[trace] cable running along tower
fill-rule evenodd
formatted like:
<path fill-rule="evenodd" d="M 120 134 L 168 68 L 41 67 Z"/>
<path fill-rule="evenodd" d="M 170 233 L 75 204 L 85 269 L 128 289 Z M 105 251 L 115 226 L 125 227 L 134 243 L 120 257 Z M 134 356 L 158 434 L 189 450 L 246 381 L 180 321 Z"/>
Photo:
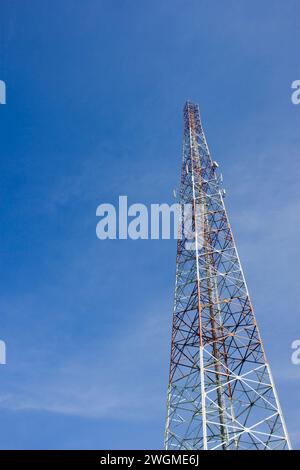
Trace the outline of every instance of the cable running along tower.
<path fill-rule="evenodd" d="M 177 249 L 175 298 L 174 305 L 165 440 L 165 449 L 184 449 L 217 450 L 252 449 L 262 450 L 291 448 L 286 427 L 254 314 L 250 298 L 223 200 L 224 194 L 221 183 L 221 179 L 216 170 L 218 165 L 211 158 L 202 126 L 198 106 L 188 101 L 184 108 L 183 156 L 180 193 L 180 203 L 183 209 L 185 204 L 192 204 L 192 225 L 195 236 L 193 247 L 183 236 L 179 237 Z"/>

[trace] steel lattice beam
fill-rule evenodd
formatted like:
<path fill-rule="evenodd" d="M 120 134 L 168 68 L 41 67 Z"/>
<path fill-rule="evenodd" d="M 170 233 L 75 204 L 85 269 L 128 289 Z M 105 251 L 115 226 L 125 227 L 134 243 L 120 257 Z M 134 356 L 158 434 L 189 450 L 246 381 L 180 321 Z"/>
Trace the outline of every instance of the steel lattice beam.
<path fill-rule="evenodd" d="M 266 357 L 224 203 L 221 183 L 209 152 L 201 122 L 198 105 L 187 102 L 184 109 L 184 124 L 183 155 L 180 194 L 180 205 L 192 204 L 192 222 L 195 235 L 195 246 L 191 249 L 181 227 L 181 236 L 178 241 L 175 297 L 173 317 L 171 356 L 165 437 L 165 448 L 170 449 L 291 449 L 290 443 L 271 373 Z"/>

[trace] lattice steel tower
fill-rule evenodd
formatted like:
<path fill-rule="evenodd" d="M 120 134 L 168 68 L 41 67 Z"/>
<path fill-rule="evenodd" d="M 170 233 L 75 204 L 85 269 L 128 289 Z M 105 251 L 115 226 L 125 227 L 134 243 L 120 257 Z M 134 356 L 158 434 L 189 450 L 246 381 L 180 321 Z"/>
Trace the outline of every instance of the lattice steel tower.
<path fill-rule="evenodd" d="M 180 202 L 182 209 L 186 203 L 192 205 L 192 226 L 195 237 L 194 246 L 188 241 L 183 229 L 184 217 L 180 229 L 181 236 L 178 241 L 175 296 L 172 333 L 171 358 L 168 393 L 165 444 L 166 449 L 200 449 L 204 450 L 255 449 L 291 449 L 290 442 L 269 366 L 266 357 L 223 200 L 224 192 L 216 170 L 218 165 L 211 158 L 200 119 L 199 106 L 187 101 L 184 110 L 183 156 L 180 193 Z"/>

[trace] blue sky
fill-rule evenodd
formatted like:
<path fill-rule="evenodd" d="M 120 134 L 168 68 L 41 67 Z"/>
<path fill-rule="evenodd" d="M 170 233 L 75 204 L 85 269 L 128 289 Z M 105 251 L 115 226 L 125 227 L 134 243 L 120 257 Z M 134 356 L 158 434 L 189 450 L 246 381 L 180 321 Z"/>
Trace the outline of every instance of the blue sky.
<path fill-rule="evenodd" d="M 99 241 L 95 236 L 97 205 L 104 202 L 116 203 L 120 194 L 128 195 L 128 201 L 150 203 L 173 202 L 172 189 L 178 186 L 181 159 L 182 109 L 187 98 L 199 103 L 210 150 L 220 165 L 227 194 L 226 202 L 256 313 L 294 447 L 300 448 L 300 366 L 291 365 L 291 341 L 300 339 L 299 246 L 300 229 L 299 148 L 300 107 L 291 104 L 291 83 L 300 77 L 299 54 L 299 1 L 239 1 L 159 0 L 38 1 L 1 0 L 0 77 L 7 84 L 7 104 L 0 107 L 0 295 L 0 339 L 6 340 L 8 364 L 0 367 L 0 447 L 8 449 L 83 448 L 162 448 L 168 373 L 175 265 L 176 241 L 124 240 Z"/>

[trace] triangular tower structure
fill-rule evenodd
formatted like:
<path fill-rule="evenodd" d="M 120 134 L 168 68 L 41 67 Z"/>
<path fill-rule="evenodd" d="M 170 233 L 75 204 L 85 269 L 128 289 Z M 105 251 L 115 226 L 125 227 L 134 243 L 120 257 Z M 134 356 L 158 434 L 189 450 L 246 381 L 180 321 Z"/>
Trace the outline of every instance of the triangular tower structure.
<path fill-rule="evenodd" d="M 182 208 L 187 204 L 192 205 L 192 225 L 195 236 L 194 244 L 186 239 L 183 230 L 178 241 L 175 297 L 173 318 L 171 356 L 165 437 L 165 447 L 170 450 L 177 449 L 220 450 L 249 449 L 266 450 L 291 448 L 290 442 L 269 365 L 267 361 L 224 203 L 224 192 L 217 170 L 218 164 L 211 159 L 201 122 L 199 106 L 187 101 L 184 110 L 184 130 L 180 201 Z"/>

